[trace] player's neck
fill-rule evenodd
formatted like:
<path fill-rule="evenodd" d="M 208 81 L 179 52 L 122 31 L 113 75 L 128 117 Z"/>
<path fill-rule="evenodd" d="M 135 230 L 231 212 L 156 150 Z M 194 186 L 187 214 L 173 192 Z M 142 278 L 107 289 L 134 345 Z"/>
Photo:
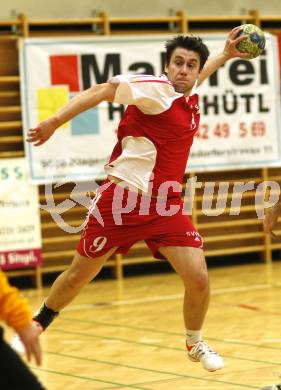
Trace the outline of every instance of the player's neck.
<path fill-rule="evenodd" d="M 191 89 L 188 90 L 184 92 L 183 93 L 186 99 L 188 100 L 191 92 Z"/>

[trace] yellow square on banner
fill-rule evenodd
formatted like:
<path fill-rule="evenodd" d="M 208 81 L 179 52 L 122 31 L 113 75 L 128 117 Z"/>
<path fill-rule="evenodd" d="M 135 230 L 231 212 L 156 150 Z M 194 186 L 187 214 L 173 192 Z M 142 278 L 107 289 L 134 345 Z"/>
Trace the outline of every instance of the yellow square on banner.
<path fill-rule="evenodd" d="M 50 87 L 48 88 L 40 88 L 37 90 L 38 112 L 38 118 L 39 122 L 40 122 L 52 116 L 69 101 L 69 92 L 67 87 Z M 69 128 L 69 124 L 68 122 L 61 126 L 61 128 Z"/>

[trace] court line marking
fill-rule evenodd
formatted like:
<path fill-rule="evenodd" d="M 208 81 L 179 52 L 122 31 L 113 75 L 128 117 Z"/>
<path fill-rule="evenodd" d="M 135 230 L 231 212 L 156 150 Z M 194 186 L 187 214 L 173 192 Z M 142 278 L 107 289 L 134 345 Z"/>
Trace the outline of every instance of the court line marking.
<path fill-rule="evenodd" d="M 164 381 L 165 385 L 167 382 L 171 383 L 171 386 L 175 384 L 172 383 L 170 382 L 179 381 L 181 378 L 176 377 L 178 378 L 165 379 L 152 381 L 137 383 L 133 385 L 148 385 L 153 384 L 151 385 L 163 383 Z M 94 389 L 97 390 L 116 390 L 112 387 L 108 387 L 110 388 L 106 388 Z M 224 383 L 221 385 L 225 385 Z M 148 390 L 148 388 L 145 389 Z M 214 389 L 213 387 L 212 389 Z M 220 389 L 222 390 L 222 388 Z M 223 389 L 225 390 L 225 388 Z"/>
<path fill-rule="evenodd" d="M 281 314 L 280 312 L 270 311 L 262 308 L 262 307 L 246 304 L 240 303 L 242 304 L 232 304 L 228 302 L 224 302 L 222 301 L 218 303 L 216 303 L 216 305 L 227 306 L 235 307 L 253 311 L 257 312 L 257 314 L 263 314 L 261 315 L 268 314 L 275 316 L 280 316 Z"/>
<path fill-rule="evenodd" d="M 88 320 L 84 320 L 66 317 L 61 316 L 59 319 L 74 322 L 81 323 L 94 324 L 111 327 L 128 329 L 140 331 L 147 331 L 153 333 L 157 333 L 167 335 L 172 335 L 185 337 L 183 333 L 167 331 L 162 330 L 143 327 L 138 327 L 136 326 L 119 324 L 103 322 L 104 321 Z M 206 339 L 218 342 L 230 344 L 234 344 L 253 347 L 257 348 L 266 349 L 281 350 L 281 348 L 277 347 L 270 346 L 251 343 L 243 342 L 241 340 L 227 339 L 221 339 L 207 336 Z M 231 358 L 244 360 L 246 358 L 229 357 Z M 223 355 L 227 358 L 229 356 Z M 266 361 L 259 361 L 264 363 Z M 273 362 L 266 362 L 272 364 Z M 274 342 L 278 342 L 275 339 Z M 281 338 L 280 341 L 281 343 Z"/>
<path fill-rule="evenodd" d="M 126 305 L 133 305 L 147 303 L 159 302 L 163 301 L 176 300 L 182 298 L 184 293 L 181 294 L 165 295 L 136 299 L 109 301 L 99 302 L 91 304 L 73 305 L 69 306 L 64 309 L 65 312 L 73 311 L 77 311 L 81 310 L 90 309 L 97 307 L 119 306 Z M 258 290 L 277 288 L 281 287 L 281 283 L 277 283 L 273 284 L 259 284 L 248 286 L 233 287 L 229 288 L 215 289 L 211 292 L 211 296 L 220 295 L 228 293 L 233 293 L 246 292 Z"/>
<path fill-rule="evenodd" d="M 144 382 L 138 383 L 134 383 L 134 385 L 139 385 L 137 386 L 143 385 L 156 384 L 165 382 L 164 383 L 170 382 L 177 381 L 180 379 L 177 377 L 174 378 L 166 379 L 162 379 L 151 381 Z M 110 387 L 109 388 L 105 388 L 95 389 L 96 390 L 115 390 L 114 388 Z M 148 390 L 147 387 L 146 390 Z"/>
<path fill-rule="evenodd" d="M 172 347 L 164 345 L 151 343 L 146 343 L 138 341 L 133 340 L 114 337 L 104 336 L 93 334 L 84 333 L 78 332 L 68 331 L 61 329 L 56 328 L 52 330 L 61 333 L 85 337 L 96 338 L 104 340 L 118 341 L 126 343 L 139 345 L 143 346 L 154 347 L 162 349 L 166 349 L 170 350 L 179 351 L 185 353 L 185 349 L 178 347 Z M 255 363 L 261 363 L 276 366 L 280 366 L 281 362 L 277 362 L 261 360 L 252 359 L 241 357 L 236 357 L 227 355 L 223 355 L 225 358 L 250 362 Z M 260 348 L 272 349 L 276 350 L 280 350 L 281 348 L 275 347 L 266 346 L 252 345 L 252 346 Z"/>
<path fill-rule="evenodd" d="M 41 368 L 43 367 L 40 368 L 36 366 L 30 366 L 33 370 L 50 373 L 63 376 L 72 377 L 76 378 L 77 379 L 90 380 L 88 381 L 103 383 L 112 385 L 120 387 L 128 387 L 136 389 L 147 390 L 153 390 L 148 388 L 138 387 L 137 385 L 131 384 L 133 385 L 128 384 L 124 384 L 108 381 L 98 379 L 84 376 L 76 375 L 68 373 L 61 372 L 49 369 Z M 109 389 L 104 387 L 99 390 L 105 389 Z M 43 352 L 45 353 L 49 353 L 50 355 L 50 352 Z"/>
<path fill-rule="evenodd" d="M 193 379 L 203 381 L 225 384 L 231 385 L 239 387 L 244 387 L 256 389 L 260 389 L 260 387 L 232 382 L 221 380 L 210 378 L 193 376 L 165 371 L 152 369 L 141 367 L 125 364 L 118 363 L 107 361 L 90 358 L 80 357 L 73 355 L 65 354 L 56 352 L 46 351 L 44 349 L 44 353 L 51 354 L 58 356 L 72 358 L 80 360 L 88 361 L 93 362 L 109 365 L 115 366 L 135 369 L 148 372 L 160 373 L 163 374 L 181 378 Z M 132 387 L 137 385 L 131 385 Z M 147 387 L 145 390 L 149 390 Z"/>

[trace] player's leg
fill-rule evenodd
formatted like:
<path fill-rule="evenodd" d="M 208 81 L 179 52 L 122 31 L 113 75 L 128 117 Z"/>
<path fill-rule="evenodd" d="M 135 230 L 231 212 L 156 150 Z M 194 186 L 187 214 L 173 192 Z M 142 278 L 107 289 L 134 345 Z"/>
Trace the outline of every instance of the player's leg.
<path fill-rule="evenodd" d="M 214 371 L 224 366 L 223 359 L 209 347 L 207 343 L 202 340 L 202 334 L 201 330 L 208 307 L 209 301 L 209 287 L 207 267 L 202 249 L 190 247 L 166 246 L 158 249 L 161 254 L 168 260 L 182 280 L 184 284 L 185 290 L 183 312 L 187 335 L 187 346 L 189 358 L 194 361 L 201 361 L 203 367 L 209 371 Z"/>
<path fill-rule="evenodd" d="M 69 304 L 78 294 L 82 287 L 91 281 L 100 271 L 102 267 L 107 260 L 115 251 L 116 247 L 110 249 L 107 253 L 99 257 L 93 258 L 85 257 L 76 252 L 71 266 L 61 274 L 58 277 L 53 284 L 49 295 L 38 312 L 33 318 L 38 323 L 45 329 L 54 319 L 58 315 L 59 311 Z"/>
<path fill-rule="evenodd" d="M 159 252 L 163 254 L 173 267 L 184 283 L 185 288 L 184 305 L 183 312 L 186 329 L 194 330 L 201 329 L 203 324 L 208 307 L 209 301 L 209 287 L 207 267 L 202 249 L 190 247 L 173 247 L 170 246 L 159 248 Z"/>

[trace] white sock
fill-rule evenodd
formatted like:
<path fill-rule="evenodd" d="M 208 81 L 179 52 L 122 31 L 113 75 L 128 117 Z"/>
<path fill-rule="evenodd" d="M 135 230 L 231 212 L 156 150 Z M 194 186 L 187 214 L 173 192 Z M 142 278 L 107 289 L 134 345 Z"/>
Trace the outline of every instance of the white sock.
<path fill-rule="evenodd" d="M 194 345 L 194 344 L 202 340 L 202 334 L 201 330 L 188 330 L 187 328 L 186 333 L 186 337 L 187 345 L 190 346 Z"/>

